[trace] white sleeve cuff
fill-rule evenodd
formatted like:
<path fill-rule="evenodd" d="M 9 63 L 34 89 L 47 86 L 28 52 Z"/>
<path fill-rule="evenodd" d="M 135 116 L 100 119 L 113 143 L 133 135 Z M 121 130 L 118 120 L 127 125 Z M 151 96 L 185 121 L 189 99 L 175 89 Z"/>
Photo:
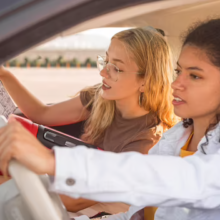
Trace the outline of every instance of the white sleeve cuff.
<path fill-rule="evenodd" d="M 53 149 L 55 154 L 56 164 L 56 168 L 54 180 L 51 186 L 51 190 L 56 192 L 58 193 L 70 195 L 70 193 L 72 197 L 78 198 L 80 192 L 84 192 L 85 186 L 86 184 L 87 172 L 85 164 L 87 159 L 79 155 L 86 152 L 83 150 L 87 151 L 87 147 L 81 146 L 83 147 L 78 147 L 74 149 L 63 147 L 54 147 Z M 76 192 L 78 193 L 73 193 Z"/>

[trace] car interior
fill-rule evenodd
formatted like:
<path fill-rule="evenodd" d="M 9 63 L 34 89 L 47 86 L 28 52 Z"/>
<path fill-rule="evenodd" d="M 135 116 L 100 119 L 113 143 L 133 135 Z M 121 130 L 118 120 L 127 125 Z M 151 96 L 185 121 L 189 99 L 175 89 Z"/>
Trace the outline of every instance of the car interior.
<path fill-rule="evenodd" d="M 163 30 L 174 55 L 174 62 L 179 53 L 181 44 L 180 35 L 191 24 L 195 22 L 219 15 L 220 0 L 130 0 L 73 0 L 27 0 L 21 1 L 9 0 L 6 2 L 0 2 L 0 29 L 4 31 L 0 31 L 0 64 L 2 64 L 23 52 L 53 39 L 58 36 L 69 36 L 89 29 L 107 27 L 140 27 L 151 26 Z M 31 132 L 35 132 L 36 126 L 38 130 L 36 137 L 46 146 L 50 148 L 56 143 L 55 145 L 72 147 L 81 143 L 79 139 L 83 130 L 84 121 L 78 123 L 52 127 L 48 128 L 41 125 L 37 125 L 26 119 L 23 113 L 17 108 L 14 114 L 18 116 L 18 120 L 30 127 Z M 94 148 L 91 144 L 86 146 Z"/>

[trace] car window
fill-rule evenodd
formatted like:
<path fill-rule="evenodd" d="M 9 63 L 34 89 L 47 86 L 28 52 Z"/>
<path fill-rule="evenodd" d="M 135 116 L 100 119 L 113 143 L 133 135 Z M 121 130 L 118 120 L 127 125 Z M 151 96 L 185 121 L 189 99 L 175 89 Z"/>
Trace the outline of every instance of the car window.
<path fill-rule="evenodd" d="M 114 31 L 109 28 L 104 29 L 95 29 L 81 33 L 65 37 L 59 37 L 53 40 L 47 42 L 37 47 L 31 49 L 6 62 L 5 65 L 26 88 L 39 99 L 45 103 L 55 103 L 67 100 L 74 96 L 82 89 L 88 86 L 91 86 L 103 82 L 96 65 L 96 59 L 98 55 L 105 55 L 105 54 L 110 42 L 111 36 L 123 28 L 114 28 Z"/>

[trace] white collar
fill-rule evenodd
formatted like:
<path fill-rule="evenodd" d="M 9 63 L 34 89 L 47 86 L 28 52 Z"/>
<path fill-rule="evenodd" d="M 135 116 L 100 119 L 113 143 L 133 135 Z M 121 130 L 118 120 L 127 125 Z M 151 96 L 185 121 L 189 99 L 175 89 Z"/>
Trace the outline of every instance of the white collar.
<path fill-rule="evenodd" d="M 172 141 L 176 146 L 180 145 L 176 142 L 180 142 L 181 144 L 187 141 L 188 138 L 192 131 L 193 127 L 192 125 L 187 128 L 183 127 L 183 122 L 180 122 L 178 123 L 166 132 L 164 134 L 164 138 L 171 143 Z M 198 151 L 204 152 L 203 151 L 203 150 L 204 149 L 207 154 L 212 151 L 211 147 L 208 147 L 209 144 L 210 145 L 218 145 L 220 149 L 220 121 L 215 127 L 215 128 L 209 131 L 208 132 L 206 136 L 204 136 L 203 137 L 199 143 L 197 147 Z M 206 137 L 207 135 L 208 139 L 208 145 L 202 147 L 201 147 L 203 143 L 206 143 Z M 178 152 L 181 148 L 181 146 L 177 147 Z"/>
<path fill-rule="evenodd" d="M 170 141 L 179 141 L 183 136 L 187 135 L 189 136 L 191 134 L 193 127 L 192 125 L 187 128 L 186 129 L 183 125 L 183 122 L 182 121 L 178 123 L 174 126 L 165 132 L 163 136 L 164 136 L 164 138 Z"/>

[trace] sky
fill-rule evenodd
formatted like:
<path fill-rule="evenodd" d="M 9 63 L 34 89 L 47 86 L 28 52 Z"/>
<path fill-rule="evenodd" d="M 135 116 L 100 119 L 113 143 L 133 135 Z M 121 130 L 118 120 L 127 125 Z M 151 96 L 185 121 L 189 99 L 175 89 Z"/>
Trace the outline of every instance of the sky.
<path fill-rule="evenodd" d="M 111 37 L 116 33 L 126 29 L 129 29 L 127 28 L 101 28 L 97 29 L 93 29 L 82 32 L 71 36 L 63 37 L 59 37 L 53 40 L 41 45 L 36 49 L 38 50 L 63 50 L 84 49 L 104 49 L 106 50 L 109 45 Z"/>
<path fill-rule="evenodd" d="M 127 28 L 99 28 L 97 29 L 93 29 L 82 32 L 80 33 L 87 35 L 97 35 L 104 36 L 109 39 L 111 39 L 112 36 L 118 32 L 120 32 L 122 30 L 129 29 Z"/>

